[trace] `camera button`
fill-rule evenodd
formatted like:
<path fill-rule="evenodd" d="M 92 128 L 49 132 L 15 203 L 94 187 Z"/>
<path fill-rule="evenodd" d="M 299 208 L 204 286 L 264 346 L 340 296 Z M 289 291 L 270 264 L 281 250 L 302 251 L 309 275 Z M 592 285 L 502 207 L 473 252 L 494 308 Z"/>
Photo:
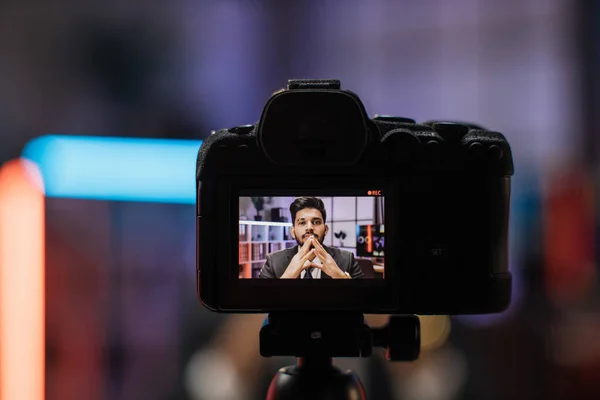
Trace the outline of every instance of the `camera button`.
<path fill-rule="evenodd" d="M 483 145 L 479 142 L 472 142 L 468 147 L 468 151 L 470 156 L 473 158 L 477 160 L 481 160 L 485 158 L 485 149 Z"/>
<path fill-rule="evenodd" d="M 439 158 L 441 155 L 441 144 L 439 141 L 435 140 L 430 140 L 426 143 L 425 147 L 431 158 L 432 161 Z"/>
<path fill-rule="evenodd" d="M 489 155 L 491 159 L 496 160 L 500 160 L 503 156 L 503 151 L 501 147 L 499 146 L 494 144 L 489 147 L 488 152 Z"/>
<path fill-rule="evenodd" d="M 483 145 L 479 142 L 472 142 L 469 146 L 469 151 L 475 154 L 477 154 L 481 152 L 483 148 Z"/>
<path fill-rule="evenodd" d="M 464 125 L 451 122 L 435 122 L 432 126 L 437 133 L 444 139 L 450 141 L 459 141 L 469 132 L 469 128 Z"/>
<path fill-rule="evenodd" d="M 421 144 L 418 138 L 408 130 L 402 129 L 395 129 L 385 134 L 382 139 L 382 143 L 387 150 L 389 160 L 404 162 L 408 161 L 414 158 L 421 149 Z"/>
<path fill-rule="evenodd" d="M 243 135 L 250 133 L 254 128 L 254 125 L 242 125 L 230 129 L 228 130 L 232 133 Z"/>
<path fill-rule="evenodd" d="M 385 115 L 379 115 L 375 114 L 373 118 L 373 120 L 384 121 L 395 122 L 406 123 L 415 124 L 416 122 L 415 120 L 408 118 L 395 116 Z"/>

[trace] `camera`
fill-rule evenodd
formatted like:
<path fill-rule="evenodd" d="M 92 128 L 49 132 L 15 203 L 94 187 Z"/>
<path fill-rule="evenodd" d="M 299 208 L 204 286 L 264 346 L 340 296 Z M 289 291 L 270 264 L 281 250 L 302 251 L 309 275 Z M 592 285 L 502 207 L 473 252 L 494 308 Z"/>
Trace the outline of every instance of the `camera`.
<path fill-rule="evenodd" d="M 357 94 L 341 89 L 340 80 L 289 80 L 287 88 L 273 94 L 266 103 L 258 123 L 215 131 L 203 142 L 197 157 L 197 288 L 200 301 L 214 311 L 262 313 L 289 311 L 400 314 L 464 314 L 501 312 L 510 305 L 512 277 L 508 267 L 508 224 L 510 204 L 510 184 L 514 169 L 510 145 L 502 134 L 465 122 L 433 121 L 418 123 L 409 118 L 376 115 L 370 118 Z M 267 202 L 271 212 L 260 214 Z"/>

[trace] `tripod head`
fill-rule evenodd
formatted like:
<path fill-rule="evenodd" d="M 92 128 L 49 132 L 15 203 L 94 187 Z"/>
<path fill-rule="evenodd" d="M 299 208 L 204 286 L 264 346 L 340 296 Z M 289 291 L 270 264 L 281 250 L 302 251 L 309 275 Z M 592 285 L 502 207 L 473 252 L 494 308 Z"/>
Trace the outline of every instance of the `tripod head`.
<path fill-rule="evenodd" d="M 263 357 L 280 356 L 294 356 L 298 358 L 298 365 L 282 368 L 275 376 L 270 386 L 267 396 L 268 400 L 313 398 L 318 399 L 366 399 L 364 388 L 356 375 L 350 371 L 343 372 L 332 365 L 332 357 L 369 357 L 374 346 L 386 348 L 386 358 L 391 361 L 413 361 L 418 358 L 420 349 L 420 325 L 418 317 L 412 315 L 392 316 L 384 327 L 372 328 L 365 324 L 363 315 L 359 313 L 311 313 L 291 312 L 289 313 L 273 313 L 269 315 L 260 331 L 260 352 Z"/>

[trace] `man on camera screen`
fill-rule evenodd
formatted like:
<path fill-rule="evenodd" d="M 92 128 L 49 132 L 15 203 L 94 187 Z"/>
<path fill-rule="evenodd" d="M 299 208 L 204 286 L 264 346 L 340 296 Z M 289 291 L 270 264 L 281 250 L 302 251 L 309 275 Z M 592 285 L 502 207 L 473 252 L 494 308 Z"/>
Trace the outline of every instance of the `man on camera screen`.
<path fill-rule="evenodd" d="M 326 223 L 326 212 L 323 201 L 316 197 L 297 197 L 290 206 L 290 211 L 293 224 L 290 231 L 292 236 L 296 241 L 298 245 L 293 247 L 268 254 L 264 265 L 259 274 L 259 278 L 304 279 L 352 279 L 363 278 L 363 272 L 354 256 L 351 252 L 324 245 L 323 243 L 329 229 Z"/>

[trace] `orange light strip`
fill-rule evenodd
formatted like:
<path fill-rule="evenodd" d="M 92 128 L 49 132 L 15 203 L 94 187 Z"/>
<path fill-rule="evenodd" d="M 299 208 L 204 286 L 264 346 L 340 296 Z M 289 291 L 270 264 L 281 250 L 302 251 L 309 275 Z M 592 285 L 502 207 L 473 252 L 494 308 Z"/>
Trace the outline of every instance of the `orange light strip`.
<path fill-rule="evenodd" d="M 25 160 L 13 160 L 6 163 L 0 170 L 0 400 L 44 400 L 45 378 L 45 306 L 44 247 L 44 194 L 41 176 L 35 164 Z"/>

